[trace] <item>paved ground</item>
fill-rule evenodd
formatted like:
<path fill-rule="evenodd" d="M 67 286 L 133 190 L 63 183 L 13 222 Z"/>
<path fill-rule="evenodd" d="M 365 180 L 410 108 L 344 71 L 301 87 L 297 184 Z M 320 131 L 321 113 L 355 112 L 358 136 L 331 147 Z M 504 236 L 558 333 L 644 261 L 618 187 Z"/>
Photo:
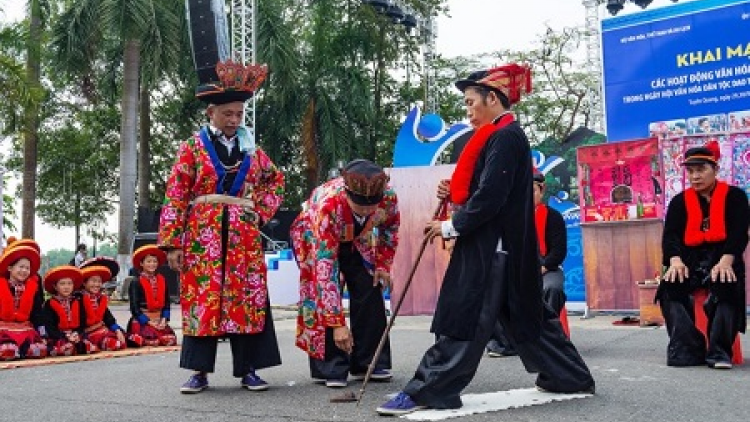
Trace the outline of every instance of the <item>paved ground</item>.
<path fill-rule="evenodd" d="M 177 368 L 179 353 L 113 359 L 0 371 L 0 421 L 224 421 L 253 420 L 275 422 L 362 421 L 382 419 L 373 410 L 407 381 L 433 337 L 428 332 L 430 317 L 404 317 L 399 319 L 392 336 L 395 379 L 390 383 L 369 385 L 361 406 L 328 403 L 329 398 L 339 392 L 312 384 L 308 377 L 306 357 L 293 346 L 294 322 L 292 311 L 278 309 L 274 313 L 284 364 L 260 373 L 273 387 L 269 391 L 257 393 L 241 390 L 231 374 L 229 347 L 226 343 L 220 346 L 217 371 L 210 379 L 212 388 L 196 396 L 180 395 L 177 389 L 189 373 Z M 750 364 L 724 372 L 703 368 L 669 368 L 664 365 L 666 335 L 663 329 L 613 326 L 614 316 L 600 316 L 587 320 L 571 317 L 573 340 L 590 366 L 598 384 L 596 397 L 464 417 L 464 421 L 657 421 L 661 422 L 710 421 L 742 421 L 750 415 Z M 532 387 L 535 376 L 525 373 L 518 358 L 486 359 L 467 392 L 480 393 Z M 116 306 L 116 312 L 122 323 L 126 322 L 124 306 Z M 750 356 L 750 342 L 743 338 L 744 350 Z M 353 382 L 349 390 L 357 392 L 361 384 Z"/>

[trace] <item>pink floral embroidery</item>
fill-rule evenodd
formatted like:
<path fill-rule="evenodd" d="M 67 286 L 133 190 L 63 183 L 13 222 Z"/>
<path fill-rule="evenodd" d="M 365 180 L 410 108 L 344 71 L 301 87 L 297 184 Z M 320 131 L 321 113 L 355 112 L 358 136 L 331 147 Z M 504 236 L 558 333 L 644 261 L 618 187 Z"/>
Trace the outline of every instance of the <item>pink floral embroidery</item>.
<path fill-rule="evenodd" d="M 257 333 L 264 329 L 266 310 L 266 270 L 259 240 L 259 231 L 257 225 L 238 217 L 244 212 L 240 206 L 229 206 L 229 232 L 227 249 L 222 251 L 221 234 L 222 204 L 189 205 L 192 199 L 202 195 L 215 193 L 218 178 L 210 158 L 196 135 L 181 145 L 167 185 L 165 205 L 162 212 L 159 234 L 159 245 L 184 248 L 187 268 L 181 277 L 183 335 L 212 336 L 228 333 Z M 244 181 L 262 201 L 256 201 L 256 212 L 266 220 L 271 218 L 281 202 L 283 193 L 283 176 L 262 150 L 258 148 L 250 169 Z M 222 255 L 227 267 L 222 269 Z"/>
<path fill-rule="evenodd" d="M 340 240 L 345 232 L 344 212 L 350 212 L 346 203 L 342 180 L 338 178 L 328 182 L 314 190 L 309 199 L 303 206 L 303 211 L 291 226 L 291 236 L 295 253 L 300 269 L 300 306 L 298 316 L 296 345 L 314 358 L 324 359 L 325 341 L 325 329 L 327 324 L 343 325 L 345 321 L 340 290 L 340 274 L 335 262 Z M 355 237 L 353 243 L 364 259 L 375 267 L 389 272 L 398 242 L 399 215 L 395 193 L 389 189 L 374 216 L 373 220 L 359 236 Z M 377 229 L 377 247 L 372 246 L 375 226 Z"/>

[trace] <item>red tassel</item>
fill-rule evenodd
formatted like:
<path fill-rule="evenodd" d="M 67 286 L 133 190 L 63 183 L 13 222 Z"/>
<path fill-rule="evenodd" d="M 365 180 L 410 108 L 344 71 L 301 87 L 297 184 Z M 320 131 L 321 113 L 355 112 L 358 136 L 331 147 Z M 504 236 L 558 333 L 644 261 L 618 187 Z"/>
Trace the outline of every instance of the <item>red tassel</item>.
<path fill-rule="evenodd" d="M 707 143 L 706 143 L 704 147 L 710 151 L 714 157 L 717 162 L 720 160 L 721 154 L 720 147 L 717 141 L 716 140 L 712 140 Z"/>

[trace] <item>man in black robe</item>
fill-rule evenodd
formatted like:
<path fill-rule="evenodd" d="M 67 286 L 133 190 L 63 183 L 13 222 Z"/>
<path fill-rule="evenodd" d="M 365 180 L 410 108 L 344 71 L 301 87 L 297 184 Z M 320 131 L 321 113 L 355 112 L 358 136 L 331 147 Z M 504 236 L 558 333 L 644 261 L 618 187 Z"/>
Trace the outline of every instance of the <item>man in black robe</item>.
<path fill-rule="evenodd" d="M 441 409 L 462 407 L 460 394 L 474 376 L 496 321 L 500 320 L 515 344 L 527 370 L 540 373 L 535 384 L 541 389 L 561 393 L 594 391 L 594 381 L 581 357 L 565 335 L 556 314 L 544 306 L 533 207 L 531 151 L 527 138 L 508 108 L 531 90 L 531 75 L 528 66 L 509 65 L 475 73 L 455 84 L 464 93 L 469 121 L 477 129 L 459 159 L 449 186 L 451 202 L 456 206 L 450 221 L 431 221 L 426 228 L 427 236 L 458 237 L 443 282 L 431 330 L 438 340 L 425 354 L 414 376 L 400 393 L 376 410 L 382 415 L 401 415 L 426 407 Z M 446 196 L 445 184 L 441 184 L 438 196 Z"/>
<path fill-rule="evenodd" d="M 680 366 L 707 365 L 716 369 L 730 369 L 732 365 L 732 347 L 738 332 L 744 332 L 746 327 L 745 265 L 742 256 L 748 243 L 748 228 L 750 224 L 750 209 L 747 196 L 742 190 L 717 179 L 720 150 L 717 142 L 711 141 L 706 146 L 688 149 L 684 162 L 691 187 L 675 196 L 669 204 L 665 218 L 662 243 L 664 266 L 668 267 L 657 294 L 670 338 L 667 356 L 667 366 Z M 696 292 L 702 289 L 707 290 L 708 297 L 702 305 L 708 319 L 707 336 L 709 342 L 695 324 L 694 303 Z"/>

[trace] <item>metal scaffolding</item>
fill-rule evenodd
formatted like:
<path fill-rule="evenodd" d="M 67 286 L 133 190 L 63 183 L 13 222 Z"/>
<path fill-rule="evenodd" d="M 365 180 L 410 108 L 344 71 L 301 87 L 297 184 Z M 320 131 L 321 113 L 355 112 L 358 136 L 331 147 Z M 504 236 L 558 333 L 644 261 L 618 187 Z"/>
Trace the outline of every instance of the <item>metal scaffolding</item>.
<path fill-rule="evenodd" d="M 586 59 L 586 69 L 592 77 L 594 82 L 587 96 L 590 112 L 590 128 L 600 133 L 604 133 L 604 117 L 602 95 L 602 60 L 601 47 L 599 6 L 603 4 L 603 0 L 583 0 L 583 4 L 586 8 L 586 15 L 585 22 L 587 54 Z"/>
<path fill-rule="evenodd" d="M 424 99 L 423 112 L 437 112 L 437 98 L 434 87 L 436 78 L 434 64 L 436 56 L 436 50 L 437 26 L 436 17 L 428 4 L 422 3 L 422 11 L 416 10 L 401 0 L 390 0 L 386 2 L 388 7 L 395 7 L 403 13 L 403 16 L 410 16 L 416 19 L 418 34 L 422 51 L 423 67 Z M 394 20 L 394 23 L 403 23 L 404 19 L 400 21 Z M 381 13 L 387 13 L 386 9 Z"/>
<path fill-rule="evenodd" d="M 437 24 L 434 16 L 430 15 L 421 23 L 420 30 L 420 34 L 422 37 L 422 43 L 424 74 L 424 87 L 425 91 L 424 98 L 424 112 L 437 113 L 437 100 L 435 90 L 436 78 L 434 66 L 434 62 L 436 55 Z"/>
<path fill-rule="evenodd" d="M 256 28 L 256 17 L 257 5 L 256 0 L 230 0 L 231 4 L 231 35 L 232 57 L 244 64 L 256 64 L 257 39 Z M 254 133 L 256 109 L 256 99 L 254 95 L 250 102 L 246 106 L 245 123 Z"/>

